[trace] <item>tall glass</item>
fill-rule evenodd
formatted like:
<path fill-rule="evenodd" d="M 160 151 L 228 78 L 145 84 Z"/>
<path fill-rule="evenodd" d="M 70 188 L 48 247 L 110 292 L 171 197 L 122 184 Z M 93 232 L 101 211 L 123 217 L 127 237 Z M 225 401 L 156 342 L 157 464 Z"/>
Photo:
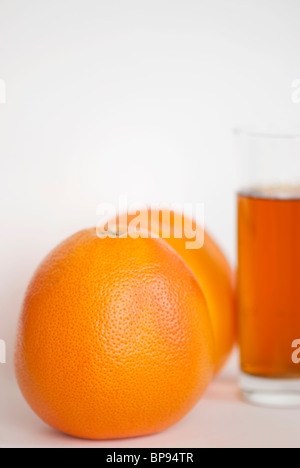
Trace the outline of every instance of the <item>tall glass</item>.
<path fill-rule="evenodd" d="M 244 398 L 252 403 L 277 407 L 300 407 L 300 127 L 293 131 L 260 131 L 248 129 L 235 130 L 240 164 L 241 183 L 238 195 L 238 292 L 239 338 L 241 365 L 240 388 Z"/>

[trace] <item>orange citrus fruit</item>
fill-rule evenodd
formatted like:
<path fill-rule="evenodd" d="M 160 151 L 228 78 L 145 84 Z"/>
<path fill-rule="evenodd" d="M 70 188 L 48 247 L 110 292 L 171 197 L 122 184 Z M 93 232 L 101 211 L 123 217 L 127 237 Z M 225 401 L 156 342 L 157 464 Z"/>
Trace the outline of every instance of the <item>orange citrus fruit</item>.
<path fill-rule="evenodd" d="M 82 438 L 101 439 L 130 437 L 156 433 L 176 423 L 191 410 L 203 394 L 212 378 L 215 366 L 212 330 L 206 302 L 198 282 L 178 254 L 163 239 L 102 238 L 98 237 L 94 228 L 80 232 L 63 242 L 46 258 L 38 269 L 28 288 L 20 321 L 16 347 L 15 364 L 17 379 L 24 397 L 38 416 L 51 426 L 65 433 Z"/>
<path fill-rule="evenodd" d="M 216 351 L 216 374 L 220 371 L 229 357 L 236 341 L 237 331 L 237 322 L 235 302 L 235 279 L 233 271 L 225 256 L 211 236 L 192 220 L 185 216 L 168 210 L 152 211 L 140 211 L 137 217 L 133 215 L 127 215 L 127 224 L 131 223 L 136 219 L 138 229 L 149 230 L 163 238 L 183 259 L 192 271 L 199 283 L 207 301 L 214 334 Z M 204 239 L 204 244 L 202 248 L 187 248 L 188 243 L 194 243 L 194 247 L 200 247 L 195 244 L 198 237 Z M 116 224 L 122 224 L 122 215 L 116 220 Z M 180 230 L 180 225 L 185 228 Z"/>

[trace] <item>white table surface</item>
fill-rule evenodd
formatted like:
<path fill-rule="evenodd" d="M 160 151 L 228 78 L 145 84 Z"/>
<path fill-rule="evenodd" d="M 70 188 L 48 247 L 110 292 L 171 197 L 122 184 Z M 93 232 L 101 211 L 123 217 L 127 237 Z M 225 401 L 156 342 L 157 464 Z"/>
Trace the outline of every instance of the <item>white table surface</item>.
<path fill-rule="evenodd" d="M 235 355 L 223 373 L 210 386 L 205 396 L 191 413 L 175 426 L 164 432 L 153 436 L 114 441 L 86 441 L 66 436 L 52 429 L 39 420 L 29 408 L 18 391 L 16 384 L 10 380 L 0 380 L 0 448 L 101 448 L 199 448 L 300 448 L 300 410 L 278 410 L 261 408 L 249 405 L 240 400 L 237 389 L 237 359 Z"/>

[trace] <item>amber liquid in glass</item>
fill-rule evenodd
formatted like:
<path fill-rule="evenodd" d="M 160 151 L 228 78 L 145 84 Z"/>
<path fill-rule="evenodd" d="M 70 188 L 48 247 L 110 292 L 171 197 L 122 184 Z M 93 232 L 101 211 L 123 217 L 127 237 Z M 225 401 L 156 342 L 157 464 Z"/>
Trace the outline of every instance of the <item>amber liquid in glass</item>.
<path fill-rule="evenodd" d="M 241 355 L 241 363 L 243 372 L 252 376 L 272 378 L 300 378 L 300 364 L 295 364 L 292 359 L 293 350 L 292 345 L 295 339 L 300 339 L 300 188 L 276 187 L 267 189 L 260 189 L 247 192 L 241 192 L 238 197 L 238 253 L 239 257 L 238 282 L 239 336 Z"/>

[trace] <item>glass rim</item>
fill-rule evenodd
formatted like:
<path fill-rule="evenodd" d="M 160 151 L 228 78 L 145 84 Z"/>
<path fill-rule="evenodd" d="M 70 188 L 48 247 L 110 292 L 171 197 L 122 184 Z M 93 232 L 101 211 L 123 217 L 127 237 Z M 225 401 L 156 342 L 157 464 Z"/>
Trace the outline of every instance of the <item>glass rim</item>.
<path fill-rule="evenodd" d="M 289 125 L 284 128 L 270 125 L 265 127 L 263 126 L 238 126 L 233 128 L 233 134 L 238 137 L 243 137 L 256 139 L 287 140 L 300 140 L 300 124 L 295 124 Z"/>

